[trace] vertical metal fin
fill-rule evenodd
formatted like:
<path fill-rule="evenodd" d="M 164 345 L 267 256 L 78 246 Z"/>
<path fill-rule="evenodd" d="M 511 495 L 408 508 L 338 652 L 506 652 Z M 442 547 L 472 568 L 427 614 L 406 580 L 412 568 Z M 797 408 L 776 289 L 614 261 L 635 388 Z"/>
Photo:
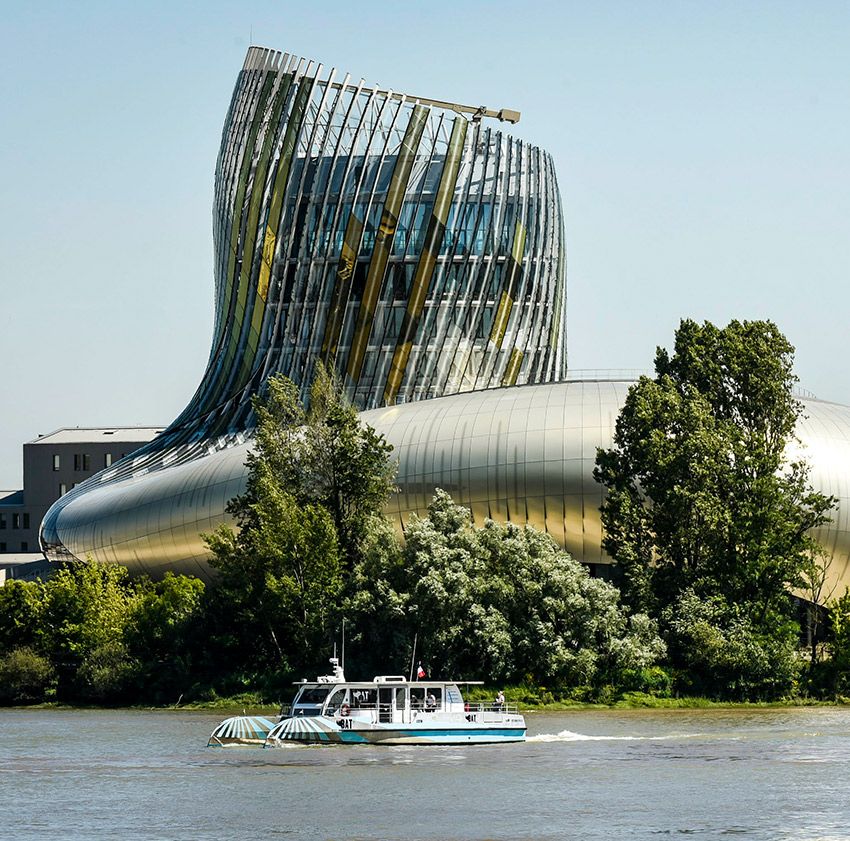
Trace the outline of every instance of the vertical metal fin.
<path fill-rule="evenodd" d="M 517 379 L 524 354 L 520 349 L 514 347 L 511 352 L 508 364 L 501 380 L 501 386 L 511 386 L 516 384 Z"/>
<path fill-rule="evenodd" d="M 284 211 L 284 199 L 293 160 L 296 142 L 303 124 L 308 102 L 313 90 L 314 78 L 301 78 L 299 88 L 287 125 L 282 144 L 277 170 L 272 188 L 263 249 L 260 261 L 256 291 L 253 302 L 250 320 L 246 321 L 248 332 L 247 344 L 242 357 L 238 378 L 233 390 L 239 390 L 245 383 L 253 367 L 266 304 L 273 263 L 278 228 Z M 249 283 L 246 282 L 243 315 L 247 315 Z M 250 279 L 253 263 L 248 263 L 246 281 Z"/>
<path fill-rule="evenodd" d="M 348 292 L 356 266 L 358 253 L 364 225 L 363 221 L 352 210 L 346 226 L 331 304 L 325 329 L 322 346 L 322 359 L 326 362 L 332 362 L 336 356 L 348 298 Z"/>
<path fill-rule="evenodd" d="M 418 103 L 413 109 L 397 157 L 388 189 L 374 246 L 351 348 L 348 359 L 347 374 L 350 381 L 356 385 L 361 373 L 368 339 L 371 332 L 377 302 L 393 242 L 405 191 L 429 111 Z"/>
<path fill-rule="evenodd" d="M 501 348 L 513 304 L 517 285 L 522 275 L 522 264 L 526 235 L 526 230 L 522 222 L 517 222 L 515 229 L 511 254 L 507 262 L 507 277 L 490 333 L 490 341 L 494 342 L 497 348 Z"/>
<path fill-rule="evenodd" d="M 466 118 L 458 116 L 454 122 L 434 206 L 412 283 L 410 294 L 390 368 L 384 393 L 384 403 L 389 404 L 394 402 L 403 380 L 406 368 L 445 234 L 447 219 L 455 191 L 468 125 Z"/>

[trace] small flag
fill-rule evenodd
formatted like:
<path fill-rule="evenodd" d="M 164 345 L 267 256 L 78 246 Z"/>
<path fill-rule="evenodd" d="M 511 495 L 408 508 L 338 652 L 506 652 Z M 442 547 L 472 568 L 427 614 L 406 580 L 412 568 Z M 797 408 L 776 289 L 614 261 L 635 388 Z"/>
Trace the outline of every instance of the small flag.
<path fill-rule="evenodd" d="M 420 662 L 418 665 L 417 674 L 417 680 L 426 678 L 426 673 Z"/>

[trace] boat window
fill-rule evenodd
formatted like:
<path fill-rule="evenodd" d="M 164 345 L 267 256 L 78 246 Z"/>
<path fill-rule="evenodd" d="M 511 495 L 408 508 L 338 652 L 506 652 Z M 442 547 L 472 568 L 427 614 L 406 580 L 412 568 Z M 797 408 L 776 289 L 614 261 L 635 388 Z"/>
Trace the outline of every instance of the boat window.
<path fill-rule="evenodd" d="M 446 688 L 446 699 L 447 703 L 463 703 L 463 698 L 457 686 L 452 685 L 447 687 Z"/>
<path fill-rule="evenodd" d="M 411 687 L 410 691 L 411 697 L 411 708 L 415 710 L 418 709 L 423 709 L 427 711 L 433 711 L 442 707 L 442 698 L 443 692 L 442 687 L 428 687 Z"/>
<path fill-rule="evenodd" d="M 405 709 L 406 703 L 406 692 L 405 688 L 397 688 L 395 694 L 396 702 L 395 700 L 396 709 L 401 710 Z"/>
<path fill-rule="evenodd" d="M 303 688 L 295 702 L 299 704 L 321 704 L 325 699 L 330 691 L 331 687 L 317 687 Z"/>
<path fill-rule="evenodd" d="M 425 711 L 433 711 L 442 707 L 442 696 L 443 692 L 442 687 L 426 687 L 425 702 Z"/>
<path fill-rule="evenodd" d="M 354 689 L 351 693 L 351 706 L 354 708 L 375 708 L 377 703 L 377 695 L 375 689 Z"/>
<path fill-rule="evenodd" d="M 347 691 L 344 687 L 335 691 L 331 696 L 327 704 L 326 709 L 327 714 L 333 715 L 345 701 L 346 693 Z"/>

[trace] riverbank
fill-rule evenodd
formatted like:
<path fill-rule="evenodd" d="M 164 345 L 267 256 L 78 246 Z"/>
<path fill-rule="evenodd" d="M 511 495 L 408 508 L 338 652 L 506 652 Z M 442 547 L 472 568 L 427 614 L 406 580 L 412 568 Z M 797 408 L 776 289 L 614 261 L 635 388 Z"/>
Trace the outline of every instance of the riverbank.
<path fill-rule="evenodd" d="M 783 709 L 821 707 L 850 707 L 850 698 L 843 697 L 827 700 L 800 697 L 771 701 L 746 701 L 740 702 L 718 701 L 702 697 L 663 698 L 636 693 L 631 693 L 611 703 L 586 702 L 578 701 L 525 702 L 515 697 L 515 693 L 505 689 L 506 699 L 510 703 L 517 703 L 522 712 L 565 712 L 635 710 L 644 709 L 662 711 L 666 710 Z M 218 712 L 223 715 L 247 712 L 266 715 L 277 715 L 280 709 L 280 703 L 269 703 L 250 693 L 232 697 L 159 706 L 139 705 L 117 707 L 104 705 L 84 705 L 53 702 L 26 706 L 4 707 L 6 709 L 51 710 L 124 710 L 159 712 L 192 712 L 207 713 Z M 479 691 L 478 697 L 470 700 L 480 700 L 489 696 Z"/>

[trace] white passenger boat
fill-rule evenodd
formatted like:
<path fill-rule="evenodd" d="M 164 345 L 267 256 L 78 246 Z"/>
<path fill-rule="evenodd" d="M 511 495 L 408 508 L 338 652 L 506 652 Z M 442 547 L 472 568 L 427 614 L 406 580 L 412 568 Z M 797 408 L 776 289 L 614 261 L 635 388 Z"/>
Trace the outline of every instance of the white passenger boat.
<path fill-rule="evenodd" d="M 269 733 L 264 747 L 277 747 L 289 742 L 404 745 L 417 744 L 475 744 L 525 741 L 526 721 L 515 707 L 504 704 L 465 702 L 456 681 L 408 680 L 403 676 L 378 676 L 368 682 L 349 682 L 333 658 L 334 674 L 320 677 L 314 682 L 302 682 L 290 708 Z M 482 682 L 464 681 L 464 685 Z"/>

